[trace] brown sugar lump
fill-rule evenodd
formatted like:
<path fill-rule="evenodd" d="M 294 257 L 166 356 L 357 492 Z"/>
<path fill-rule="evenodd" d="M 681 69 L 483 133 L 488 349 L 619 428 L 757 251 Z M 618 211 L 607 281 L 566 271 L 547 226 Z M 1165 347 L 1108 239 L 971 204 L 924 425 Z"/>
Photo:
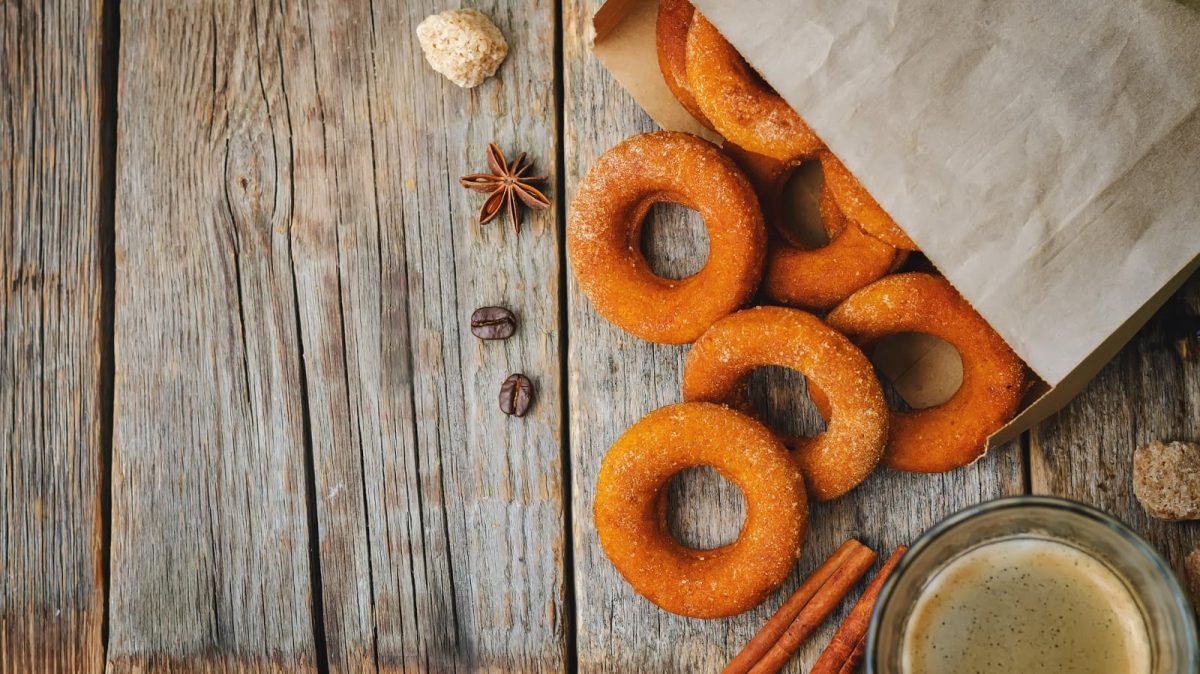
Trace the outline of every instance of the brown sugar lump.
<path fill-rule="evenodd" d="M 1136 450 L 1133 461 L 1133 487 L 1136 497 L 1151 516 L 1167 520 L 1191 520 L 1200 519 L 1200 443 L 1188 442 L 1160 442 L 1156 441 Z"/>
<path fill-rule="evenodd" d="M 448 11 L 429 16 L 416 27 L 417 36 L 427 61 L 434 70 L 445 76 L 460 87 L 469 88 L 477 86 L 494 74 L 508 53 L 508 46 L 501 32 L 486 15 L 474 8 Z"/>

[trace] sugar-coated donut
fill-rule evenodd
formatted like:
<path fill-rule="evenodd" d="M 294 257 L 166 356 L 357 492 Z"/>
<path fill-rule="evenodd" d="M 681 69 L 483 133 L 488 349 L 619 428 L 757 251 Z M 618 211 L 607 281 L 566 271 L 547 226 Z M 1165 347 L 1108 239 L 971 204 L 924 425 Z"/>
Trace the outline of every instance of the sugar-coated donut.
<path fill-rule="evenodd" d="M 828 151 L 824 151 L 819 154 L 825 180 L 838 204 L 849 219 L 857 223 L 868 233 L 884 242 L 901 249 L 912 251 L 920 250 L 916 244 L 897 224 L 835 155 Z"/>
<path fill-rule="evenodd" d="M 890 272 L 908 254 L 869 235 L 854 223 L 850 223 L 835 203 L 826 185 L 821 188 L 819 196 L 820 217 L 829 241 L 827 245 L 813 249 L 788 239 L 783 203 L 786 184 L 798 163 L 784 162 L 732 148 L 727 148 L 755 185 L 768 229 L 768 254 L 762 292 L 773 302 L 807 309 L 828 310 L 856 291 Z"/>
<path fill-rule="evenodd" d="M 717 322 L 695 342 L 687 357 L 683 377 L 683 398 L 688 401 L 722 402 L 747 410 L 746 378 L 753 369 L 771 364 L 797 370 L 828 397 L 828 424 L 825 432 L 809 441 L 797 443 L 795 456 L 805 477 L 810 496 L 822 501 L 843 495 L 867 477 L 879 463 L 887 436 L 888 411 L 882 390 L 868 359 L 850 340 L 808 312 L 780 307 L 758 307 L 735 313 Z"/>
<path fill-rule="evenodd" d="M 749 151 L 785 161 L 813 156 L 824 144 L 796 112 L 754 72 L 737 51 L 698 11 L 693 18 L 687 44 L 687 75 L 692 93 L 700 109 L 716 130 L 729 141 Z"/>
<path fill-rule="evenodd" d="M 969 464 L 985 454 L 987 437 L 1005 425 L 1016 414 L 1024 390 L 1025 366 L 1004 341 L 944 279 L 929 274 L 909 273 L 885 277 L 852 295 L 827 316 L 828 323 L 867 348 L 885 336 L 908 332 L 918 332 L 940 337 L 958 350 L 964 367 L 961 388 L 944 404 L 920 410 L 891 413 L 890 430 L 884 461 L 891 468 L 920 472 L 941 472 Z"/>
<path fill-rule="evenodd" d="M 687 38 L 694 14 L 694 6 L 687 0 L 660 0 L 656 23 L 656 46 L 660 70 L 668 87 L 679 102 L 695 119 L 711 129 L 712 125 L 697 104 L 687 79 L 686 60 Z"/>
<path fill-rule="evenodd" d="M 643 340 L 674 344 L 692 342 L 716 320 L 738 309 L 751 298 L 761 278 L 766 246 L 765 226 L 754 190 L 742 171 L 718 147 L 688 133 L 658 132 L 639 135 L 622 142 L 601 156 L 581 182 L 574 200 L 567 230 L 568 253 L 579 284 L 600 315 Z M 652 271 L 640 250 L 641 226 L 651 205 L 664 201 L 677 203 L 697 211 L 704 220 L 709 240 L 709 256 L 702 270 L 680 281 L 660 277 Z"/>
<path fill-rule="evenodd" d="M 607 557 L 637 592 L 668 612 L 696 618 L 718 618 L 738 614 L 758 605 L 785 580 L 798 559 L 807 529 L 808 513 L 803 477 L 785 448 L 764 426 L 747 416 L 723 406 L 706 403 L 679 403 L 651 412 L 621 435 L 603 459 L 597 481 L 594 508 L 595 529 Z M 671 478 L 686 468 L 709 465 L 742 490 L 746 503 L 746 517 L 736 542 L 715 549 L 701 550 L 681 546 L 667 530 L 662 502 Z"/>

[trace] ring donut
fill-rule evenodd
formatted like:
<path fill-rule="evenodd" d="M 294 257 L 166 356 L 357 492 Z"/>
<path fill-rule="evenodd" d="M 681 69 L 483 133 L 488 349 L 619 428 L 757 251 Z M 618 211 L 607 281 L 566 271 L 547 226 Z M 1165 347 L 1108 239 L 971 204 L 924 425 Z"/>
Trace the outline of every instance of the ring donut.
<path fill-rule="evenodd" d="M 679 403 L 653 411 L 622 434 L 604 457 L 597 480 L 594 515 L 597 534 L 607 557 L 637 592 L 668 612 L 695 618 L 717 618 L 735 615 L 758 605 L 785 580 L 798 559 L 807 529 L 808 513 L 803 478 L 784 446 L 760 423 L 727 407 L 705 403 Z M 662 500 L 671 478 L 685 468 L 709 465 L 742 490 L 747 505 L 744 523 L 735 543 L 702 551 L 680 545 L 667 530 Z"/>
<path fill-rule="evenodd" d="M 581 182 L 573 204 L 567 230 L 568 253 L 580 286 L 600 315 L 625 330 L 648 341 L 676 344 L 692 342 L 716 320 L 738 309 L 750 299 L 760 282 L 765 255 L 766 231 L 755 193 L 741 170 L 714 145 L 687 133 L 657 132 L 634 136 L 604 153 Z M 651 205 L 668 200 L 698 211 L 705 223 L 709 241 L 709 256 L 701 271 L 678 281 L 655 275 L 640 251 L 641 226 Z"/>
<path fill-rule="evenodd" d="M 694 6 L 687 0 L 660 0 L 656 23 L 656 46 L 660 70 L 668 87 L 679 102 L 696 120 L 711 129 L 712 125 L 701 110 L 694 97 L 687 79 L 686 62 L 687 38 L 694 13 Z"/>
<path fill-rule="evenodd" d="M 931 473 L 950 470 L 973 462 L 985 454 L 987 438 L 1014 417 L 1023 394 L 1025 366 L 1000 337 L 943 278 L 921 273 L 891 275 L 855 293 L 827 316 L 828 323 L 867 348 L 886 336 L 907 332 L 919 332 L 939 337 L 958 349 L 963 365 L 963 381 L 958 391 L 944 404 L 909 412 L 891 411 L 889 440 L 884 459 L 886 465 L 900 470 Z"/>
<path fill-rule="evenodd" d="M 736 50 L 700 13 L 696 11 L 688 35 L 686 62 L 687 76 L 691 91 L 700 109 L 716 130 L 729 141 L 749 151 L 783 161 L 790 161 L 813 156 L 824 144 L 797 113 L 753 71 Z"/>
<path fill-rule="evenodd" d="M 908 254 L 869 235 L 854 223 L 850 223 L 835 203 L 826 185 L 820 189 L 819 208 L 821 221 L 829 240 L 827 245 L 815 249 L 806 247 L 788 238 L 783 203 L 785 186 L 797 165 L 731 149 L 731 154 L 745 170 L 756 188 L 768 228 L 768 252 L 762 291 L 771 301 L 791 306 L 819 310 L 830 309 L 859 289 L 890 273 Z"/>
<path fill-rule="evenodd" d="M 919 251 L 918 246 L 897 224 L 835 155 L 827 151 L 822 151 L 819 156 L 826 183 L 830 189 L 838 205 L 850 220 L 858 223 L 865 231 L 882 241 L 898 248 L 909 251 Z"/>
<path fill-rule="evenodd" d="M 799 371 L 828 398 L 827 430 L 809 441 L 799 443 L 795 454 L 811 496 L 822 501 L 842 496 L 873 472 L 882 455 L 887 435 L 888 410 L 880 385 L 866 356 L 847 338 L 812 315 L 793 308 L 759 307 L 735 313 L 715 323 L 693 346 L 686 359 L 683 378 L 683 396 L 686 401 L 722 402 L 747 410 L 746 378 L 753 369 L 771 364 Z"/>

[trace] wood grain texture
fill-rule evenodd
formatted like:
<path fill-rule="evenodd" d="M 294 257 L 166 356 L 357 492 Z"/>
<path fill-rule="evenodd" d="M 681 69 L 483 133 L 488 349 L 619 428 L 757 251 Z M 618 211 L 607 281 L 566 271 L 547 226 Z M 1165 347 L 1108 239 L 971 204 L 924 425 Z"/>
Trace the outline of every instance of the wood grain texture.
<path fill-rule="evenodd" d="M 739 650 L 793 588 L 847 537 L 856 536 L 885 554 L 897 543 L 908 542 L 935 521 L 960 508 L 990 498 L 1024 491 L 1020 447 L 1002 448 L 971 467 L 943 475 L 921 476 L 881 470 L 846 498 L 814 507 L 809 535 L 797 573 L 761 607 L 740 616 L 715 622 L 686 619 L 663 612 L 635 594 L 606 560 L 595 535 L 592 517 L 592 497 L 599 465 L 609 445 L 626 428 L 654 408 L 679 400 L 680 375 L 686 348 L 652 345 L 627 335 L 598 316 L 572 279 L 569 283 L 568 360 L 579 670 L 584 671 L 639 672 L 716 671 Z M 564 2 L 565 138 L 568 197 L 597 156 L 626 136 L 653 129 L 652 122 L 588 52 L 590 18 L 600 3 L 586 0 Z M 744 507 L 738 491 L 707 470 L 696 470 L 673 483 L 671 525 L 685 543 L 710 547 L 733 539 Z M 645 247 L 659 270 L 677 274 L 697 267 L 704 254 L 697 227 L 681 209 L 658 208 Z M 801 378 L 772 368 L 753 376 L 752 392 L 775 427 L 812 433 L 821 427 L 801 389 Z M 854 602 L 848 601 L 791 662 L 788 671 L 804 671 L 812 662 Z"/>
<path fill-rule="evenodd" d="M 106 467 L 103 453 L 102 314 L 102 257 L 107 205 L 103 107 L 102 57 L 103 3 L 98 1 L 69 3 L 0 2 L 0 430 L 0 641 L 0 673 L 44 671 L 97 672 L 103 669 L 102 489 Z"/>
<path fill-rule="evenodd" d="M 169 671 L 183 668 L 226 671 L 303 671 L 315 669 L 305 490 L 305 445 L 300 358 L 291 263 L 293 245 L 290 194 L 280 191 L 282 153 L 270 132 L 270 101 L 259 86 L 254 40 L 234 39 L 251 31 L 254 6 L 241 3 L 162 3 L 148 1 L 122 3 L 116 216 L 115 399 L 112 492 L 112 562 L 109 671 Z"/>
<path fill-rule="evenodd" d="M 453 588 L 453 602 L 447 607 L 442 594 L 422 624 L 428 635 L 452 634 L 456 668 L 515 671 L 550 671 L 567 669 L 566 547 L 560 289 L 560 228 L 555 209 L 528 215 L 519 236 L 502 221 L 480 228 L 475 219 L 484 196 L 458 188 L 457 177 L 485 169 L 485 145 L 495 141 L 511 158 L 519 151 L 529 152 L 536 174 L 548 176 L 549 195 L 557 201 L 558 84 L 555 60 L 556 4 L 551 0 L 491 0 L 469 3 L 495 20 L 511 49 L 496 76 L 474 90 L 462 90 L 427 67 L 414 40 L 392 37 L 412 34 L 421 18 L 449 7 L 434 0 L 402 3 L 380 28 L 379 43 L 394 45 L 382 67 L 385 110 L 396 118 L 396 127 L 385 141 L 385 182 L 400 199 L 391 221 L 403 223 L 409 302 L 410 356 L 414 362 L 413 395 L 422 480 L 422 505 L 432 569 L 445 576 L 437 582 Z M 467 320 L 476 306 L 504 304 L 516 313 L 520 325 L 515 336 L 500 343 L 479 341 L 468 332 Z M 524 419 L 503 416 L 498 409 L 499 384 L 512 372 L 524 372 L 535 385 L 534 407 Z M 445 669 L 443 654 L 430 660 L 432 670 Z M 427 532 L 440 524 L 444 543 Z"/>
<path fill-rule="evenodd" d="M 1041 423 L 1031 434 L 1031 475 L 1033 492 L 1067 497 L 1100 507 L 1129 524 L 1166 555 L 1182 579 L 1184 559 L 1191 550 L 1200 547 L 1200 522 L 1165 522 L 1149 517 L 1132 492 L 1132 455 L 1137 448 L 1156 440 L 1200 442 L 1200 274 L 1196 273 L 1076 399 L 1057 415 Z"/>
<path fill-rule="evenodd" d="M 539 174 L 555 175 L 556 114 L 553 53 L 535 47 L 554 32 L 554 8 L 546 2 L 476 4 L 495 20 L 514 48 L 497 76 L 475 90 L 461 90 L 428 68 L 413 36 L 418 21 L 443 8 L 437 3 L 351 3 L 288 6 L 278 18 L 268 2 L 260 4 L 260 22 L 279 25 L 279 45 L 263 44 L 263 54 L 280 53 L 280 73 L 267 66 L 266 84 L 281 78 L 290 135 L 293 140 L 295 270 L 312 424 L 327 650 L 332 669 L 391 668 L 439 671 L 454 668 L 532 671 L 564 668 L 564 539 L 558 322 L 558 237 L 553 216 L 537 213 L 515 237 L 503 221 L 482 229 L 473 221 L 482 197 L 459 188 L 456 177 L 483 169 L 484 147 L 493 140 L 508 152 L 530 151 Z M 466 328 L 471 311 L 488 303 L 510 306 L 520 318 L 518 334 L 502 343 L 480 342 Z M 499 385 L 514 370 L 526 372 L 537 385 L 537 405 L 525 419 L 507 418 L 497 408 Z"/>
<path fill-rule="evenodd" d="M 554 6 L 536 2 L 483 5 L 515 47 L 496 79 L 473 91 L 461 91 L 427 68 L 412 35 L 434 4 L 362 2 L 202 2 L 180 7 L 138 3 L 124 12 L 123 99 L 152 103 L 122 116 L 120 265 L 118 379 L 119 506 L 114 491 L 114 529 L 124 537 L 113 558 L 124 566 L 154 565 L 145 573 L 114 576 L 113 649 L 134 664 L 205 661 L 249 667 L 311 665 L 318 636 L 332 671 L 485 669 L 533 671 L 566 667 L 564 536 L 558 312 L 558 236 L 553 215 L 535 215 L 520 234 L 472 223 L 481 197 L 458 188 L 456 176 L 482 169 L 486 143 L 531 151 L 539 173 L 555 174 L 556 113 L 553 53 L 535 46 L 554 31 Z M 467 331 L 466 320 L 477 305 L 510 305 L 522 321 L 517 336 L 503 343 L 480 343 Z M 524 370 L 539 387 L 534 411 L 523 420 L 507 418 L 496 409 L 499 384 L 509 372 Z M 181 493 L 155 510 L 145 508 L 166 491 L 153 477 L 149 445 L 165 441 L 181 453 L 166 464 Z M 200 544 L 166 549 L 190 562 L 183 570 L 167 570 L 157 530 L 181 519 Z M 165 588 L 187 597 L 181 605 L 216 605 L 209 616 L 185 618 L 170 608 L 131 600 Z M 311 447 L 313 532 L 305 530 L 305 445 Z M 262 550 L 245 537 L 271 527 L 279 546 Z M 203 398 L 220 407 L 218 416 L 198 419 Z M 318 544 L 311 581 L 303 545 Z M 166 400 L 142 392 L 170 388 Z"/>

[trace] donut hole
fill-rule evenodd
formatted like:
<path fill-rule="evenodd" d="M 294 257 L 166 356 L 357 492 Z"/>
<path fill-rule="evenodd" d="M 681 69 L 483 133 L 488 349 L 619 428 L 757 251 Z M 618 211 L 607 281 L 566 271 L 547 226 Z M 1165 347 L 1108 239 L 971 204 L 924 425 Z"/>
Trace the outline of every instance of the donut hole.
<path fill-rule="evenodd" d="M 732 543 L 737 539 L 744 522 L 746 507 L 744 496 L 737 486 L 723 477 L 717 470 L 708 466 L 700 466 L 685 469 L 672 478 L 667 490 L 667 530 L 680 545 L 699 550 L 713 549 Z"/>
<path fill-rule="evenodd" d="M 889 405 L 899 411 L 928 408 L 943 404 L 952 398 L 962 386 L 963 368 L 961 356 L 956 348 L 944 340 L 925 333 L 907 332 L 889 336 L 880 340 L 871 351 L 871 359 L 884 382 Z"/>
<path fill-rule="evenodd" d="M 641 251 L 651 270 L 658 276 L 669 279 L 680 280 L 696 274 L 703 268 L 709 254 L 709 241 L 706 227 L 698 212 L 675 203 L 661 202 L 651 206 L 641 227 Z"/>
<path fill-rule="evenodd" d="M 752 407 L 772 430 L 780 435 L 813 437 L 825 431 L 826 423 L 808 394 L 806 378 L 800 373 L 788 368 L 777 366 L 762 366 L 751 371 L 747 378 L 748 394 Z"/>
<path fill-rule="evenodd" d="M 819 195 L 823 180 L 819 162 L 811 161 L 802 164 L 791 171 L 782 188 L 779 204 L 780 217 L 778 221 L 779 233 L 792 246 L 807 249 L 817 249 L 828 245 L 829 237 L 820 218 Z"/>

